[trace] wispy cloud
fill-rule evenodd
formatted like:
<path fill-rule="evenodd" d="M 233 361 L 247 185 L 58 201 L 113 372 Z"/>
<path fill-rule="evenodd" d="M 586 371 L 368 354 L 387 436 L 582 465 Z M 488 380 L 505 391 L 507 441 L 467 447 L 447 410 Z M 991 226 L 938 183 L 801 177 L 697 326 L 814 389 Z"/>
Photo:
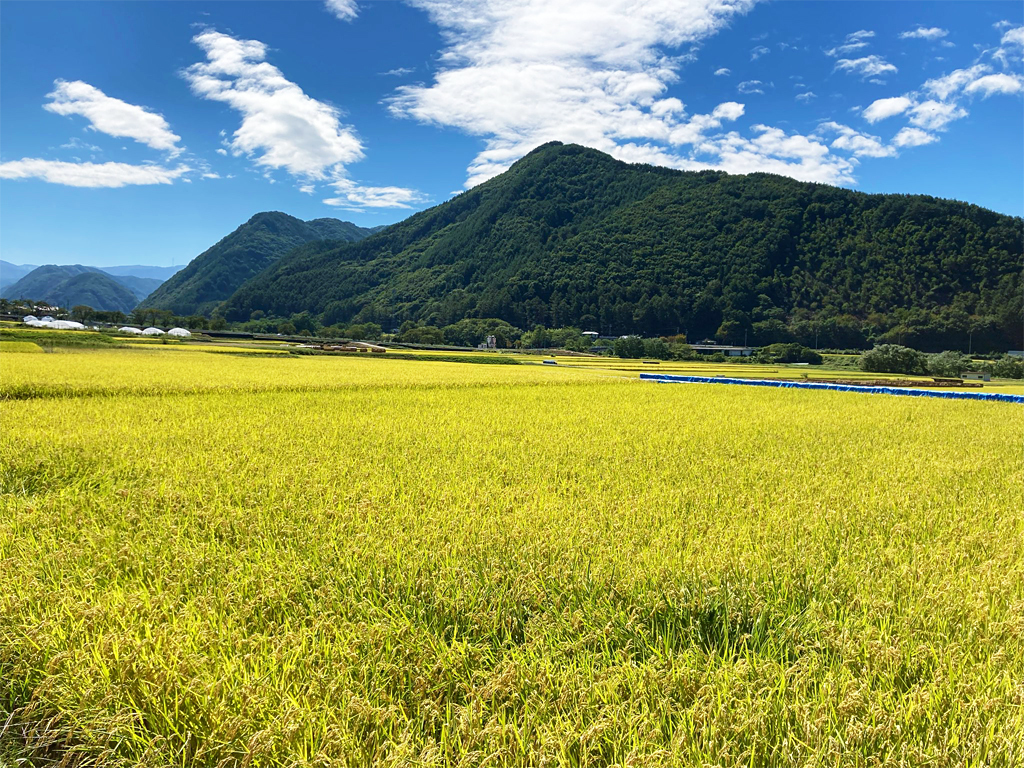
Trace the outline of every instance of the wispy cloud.
<path fill-rule="evenodd" d="M 72 81 L 56 80 L 54 91 L 46 95 L 51 101 L 44 105 L 44 109 L 56 114 L 68 116 L 75 115 L 85 117 L 93 130 L 115 137 L 132 139 L 155 149 L 167 152 L 173 158 L 183 151 L 178 145 L 180 137 L 171 131 L 169 125 L 162 115 L 144 108 L 107 95 L 98 88 L 82 81 Z"/>
<path fill-rule="evenodd" d="M 795 95 L 795 100 L 804 102 L 808 103 L 817 97 L 815 93 L 810 91 L 809 91 Z"/>
<path fill-rule="evenodd" d="M 751 60 L 754 61 L 772 52 L 770 49 L 764 46 L 757 46 L 751 50 Z"/>
<path fill-rule="evenodd" d="M 841 59 L 836 62 L 835 69 L 857 74 L 863 78 L 874 77 L 888 73 L 894 73 L 898 71 L 897 67 L 876 54 L 865 57 L 854 59 Z"/>
<path fill-rule="evenodd" d="M 715 76 L 727 76 L 731 75 L 731 70 L 727 68 L 724 67 L 717 69 L 714 73 Z"/>
<path fill-rule="evenodd" d="M 415 204 L 426 202 L 427 198 L 417 191 L 399 187 L 380 187 L 362 186 L 348 179 L 343 179 L 331 183 L 340 196 L 323 200 L 324 204 L 350 209 L 381 208 L 410 208 Z"/>
<path fill-rule="evenodd" d="M 15 161 L 0 163 L 0 178 L 14 180 L 39 179 L 49 183 L 75 187 L 98 188 L 116 188 L 133 185 L 170 184 L 190 171 L 189 167 L 182 165 L 172 169 L 156 165 L 135 165 L 112 162 L 98 164 L 94 163 L 75 163 L 32 158 Z"/>
<path fill-rule="evenodd" d="M 899 36 L 900 39 L 922 39 L 932 41 L 942 39 L 948 35 L 948 30 L 937 27 L 932 27 L 926 28 L 918 25 L 915 29 L 903 32 Z"/>
<path fill-rule="evenodd" d="M 859 30 L 846 36 L 843 43 L 825 51 L 826 55 L 833 57 L 849 54 L 869 46 L 867 40 L 875 36 L 875 32 L 868 30 Z"/>
<path fill-rule="evenodd" d="M 759 80 L 750 80 L 748 81 L 744 81 L 738 84 L 737 87 L 738 92 L 742 94 L 763 94 L 764 92 L 763 88 L 765 84 Z"/>
<path fill-rule="evenodd" d="M 411 73 L 415 71 L 415 68 L 408 68 L 404 67 L 392 69 L 378 74 L 385 76 L 403 76 Z"/>

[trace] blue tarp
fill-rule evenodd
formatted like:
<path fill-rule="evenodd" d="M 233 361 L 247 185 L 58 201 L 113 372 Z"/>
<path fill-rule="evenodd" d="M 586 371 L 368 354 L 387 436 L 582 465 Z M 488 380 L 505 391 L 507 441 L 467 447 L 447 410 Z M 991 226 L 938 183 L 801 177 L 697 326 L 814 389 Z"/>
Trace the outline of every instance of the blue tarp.
<path fill-rule="evenodd" d="M 640 379 L 665 383 L 706 383 L 825 390 L 919 397 L 928 397 L 950 399 L 996 401 L 1001 402 L 1024 403 L 1024 395 L 964 392 L 891 387 L 876 387 L 783 380 L 765 380 L 717 377 L 689 376 L 640 373 Z"/>

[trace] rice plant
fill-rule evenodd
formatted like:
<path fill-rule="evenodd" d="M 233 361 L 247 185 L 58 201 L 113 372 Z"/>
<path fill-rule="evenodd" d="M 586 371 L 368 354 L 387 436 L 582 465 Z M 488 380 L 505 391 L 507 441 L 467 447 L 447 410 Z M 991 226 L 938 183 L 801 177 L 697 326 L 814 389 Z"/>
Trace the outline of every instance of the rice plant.
<path fill-rule="evenodd" d="M 846 393 L 648 384 L 617 373 L 534 366 L 476 366 L 442 362 L 269 355 L 247 358 L 192 351 L 122 350 L 4 356 L 0 377 L 0 761 L 113 766 L 918 766 L 1014 766 L 1024 761 L 1024 461 L 1020 409 L 1008 404 L 855 396 Z"/>

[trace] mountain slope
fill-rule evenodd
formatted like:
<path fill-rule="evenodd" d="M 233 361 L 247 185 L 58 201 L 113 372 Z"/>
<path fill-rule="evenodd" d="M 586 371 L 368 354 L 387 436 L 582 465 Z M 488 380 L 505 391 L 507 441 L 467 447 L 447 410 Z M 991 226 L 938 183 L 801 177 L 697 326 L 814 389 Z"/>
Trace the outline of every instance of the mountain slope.
<path fill-rule="evenodd" d="M 111 274 L 106 268 L 99 270 L 109 275 L 117 282 L 129 290 L 135 296 L 137 301 L 141 301 L 151 294 L 165 282 L 163 279 L 151 277 L 142 277 L 130 274 Z"/>
<path fill-rule="evenodd" d="M 223 305 L 228 319 L 246 319 L 254 309 L 282 317 L 303 310 L 322 314 L 325 323 L 375 321 L 390 327 L 411 319 L 443 326 L 465 317 L 498 317 L 520 327 L 576 325 L 612 333 L 666 334 L 682 331 L 694 339 L 716 334 L 731 341 L 773 342 L 801 323 L 846 323 L 864 338 L 898 326 L 927 326 L 968 335 L 967 323 L 983 323 L 990 338 L 1021 347 L 1022 221 L 971 205 L 923 196 L 873 195 L 766 174 L 734 175 L 712 171 L 693 173 L 619 162 L 597 151 L 552 143 L 533 151 L 503 174 L 443 204 L 416 215 L 358 243 L 339 247 L 311 243 L 296 250 L 240 289 Z"/>
<path fill-rule="evenodd" d="M 4 299 L 18 299 L 48 300 L 69 278 L 87 272 L 96 271 L 95 268 L 81 265 L 44 265 L 36 268 L 0 292 Z"/>
<path fill-rule="evenodd" d="M 180 315 L 209 313 L 246 281 L 261 272 L 290 250 L 309 241 L 332 240 L 354 241 L 365 237 L 369 231 L 347 222 L 330 219 L 318 219 L 309 223 L 280 212 L 263 212 L 255 215 L 247 222 L 189 263 L 185 268 L 171 277 L 140 304 L 142 308 L 166 309 Z"/>
<path fill-rule="evenodd" d="M 5 298 L 25 298 L 70 308 L 77 305 L 86 305 L 98 310 L 130 312 L 138 302 L 137 297 L 114 277 L 95 268 L 78 265 L 57 266 L 47 265 L 36 269 L 2 292 Z"/>
<path fill-rule="evenodd" d="M 116 277 L 125 276 L 154 279 L 158 280 L 162 283 L 181 270 L 184 266 L 177 266 L 165 267 L 146 265 L 123 265 L 119 266 L 105 267 L 99 268 L 105 272 Z"/>
<path fill-rule="evenodd" d="M 15 283 L 33 270 L 39 265 L 17 265 L 0 259 L 0 293 L 6 287 Z"/>

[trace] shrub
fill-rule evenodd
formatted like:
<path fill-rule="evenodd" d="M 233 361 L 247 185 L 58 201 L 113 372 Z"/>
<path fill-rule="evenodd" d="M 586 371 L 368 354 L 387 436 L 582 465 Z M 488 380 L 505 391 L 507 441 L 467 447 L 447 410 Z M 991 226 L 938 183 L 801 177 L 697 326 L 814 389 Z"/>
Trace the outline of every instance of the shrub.
<path fill-rule="evenodd" d="M 911 348 L 892 344 L 883 344 L 861 354 L 860 365 L 862 370 L 870 372 L 911 374 L 924 372 L 926 368 L 926 356 L 922 353 Z"/>

